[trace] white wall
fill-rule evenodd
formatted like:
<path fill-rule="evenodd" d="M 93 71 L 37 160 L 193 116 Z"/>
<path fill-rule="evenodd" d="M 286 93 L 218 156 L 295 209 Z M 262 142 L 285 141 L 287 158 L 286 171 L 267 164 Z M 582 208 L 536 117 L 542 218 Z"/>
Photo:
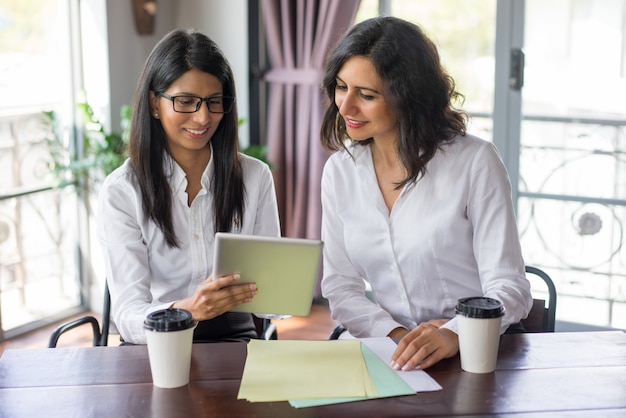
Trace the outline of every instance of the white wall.
<path fill-rule="evenodd" d="M 111 114 L 111 124 L 113 131 L 120 132 L 120 120 L 119 111 L 121 106 L 131 103 L 134 91 L 145 61 L 150 52 L 159 40 L 163 36 L 173 28 L 173 17 L 177 1 L 159 0 L 157 4 L 157 13 L 155 21 L 155 29 L 153 35 L 140 35 L 136 32 L 131 1 L 107 1 L 107 27 L 110 81 L 110 101 L 108 110 Z"/>
<path fill-rule="evenodd" d="M 216 42 L 222 49 L 233 68 L 237 92 L 237 103 L 239 116 L 249 120 L 249 71 L 248 48 L 248 9 L 247 0 L 185 0 L 177 3 L 178 13 L 175 24 L 180 27 L 190 27 L 204 33 Z M 240 141 L 245 147 L 249 142 L 249 133 L 248 124 L 241 125 Z"/>

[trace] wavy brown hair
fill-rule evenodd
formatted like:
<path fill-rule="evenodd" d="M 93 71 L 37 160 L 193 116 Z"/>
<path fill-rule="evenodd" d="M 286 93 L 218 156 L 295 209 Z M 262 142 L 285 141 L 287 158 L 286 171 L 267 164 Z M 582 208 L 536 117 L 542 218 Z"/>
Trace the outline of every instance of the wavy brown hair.
<path fill-rule="evenodd" d="M 321 127 L 321 143 L 327 149 L 333 151 L 345 149 L 348 136 L 344 122 L 334 101 L 337 74 L 348 59 L 355 56 L 361 56 L 370 59 L 383 82 L 383 94 L 396 115 L 400 133 L 397 145 L 399 157 L 408 173 L 406 178 L 396 186 L 401 187 L 425 174 L 428 161 L 432 159 L 440 145 L 458 135 L 465 135 L 468 116 L 465 112 L 452 106 L 457 99 L 462 103 L 463 97 L 456 89 L 454 81 L 448 74 L 441 64 L 437 48 L 419 26 L 401 19 L 387 16 L 369 19 L 352 27 L 329 54 L 327 58 L 322 86 L 329 99 Z M 371 139 L 364 141 L 358 141 L 358 145 L 369 145 Z"/>

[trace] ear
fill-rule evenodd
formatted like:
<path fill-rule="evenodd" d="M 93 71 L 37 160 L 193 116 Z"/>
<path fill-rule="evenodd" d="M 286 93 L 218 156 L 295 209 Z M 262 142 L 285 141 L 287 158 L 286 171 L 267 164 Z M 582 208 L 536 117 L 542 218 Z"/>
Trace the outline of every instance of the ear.
<path fill-rule="evenodd" d="M 159 99 L 153 91 L 150 91 L 149 93 L 150 111 L 151 115 L 156 118 L 158 119 L 159 117 L 160 111 L 159 104 L 160 106 L 160 101 Z"/>

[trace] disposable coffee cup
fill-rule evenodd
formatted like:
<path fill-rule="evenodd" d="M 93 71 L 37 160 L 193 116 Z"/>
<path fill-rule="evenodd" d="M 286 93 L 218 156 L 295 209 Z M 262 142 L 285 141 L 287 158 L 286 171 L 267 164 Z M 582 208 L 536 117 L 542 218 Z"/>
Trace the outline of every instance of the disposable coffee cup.
<path fill-rule="evenodd" d="M 197 323 L 189 311 L 178 309 L 163 309 L 149 314 L 144 321 L 149 359 L 154 386 L 162 388 L 174 388 L 188 385 L 191 360 L 191 353 L 193 338 L 193 333 Z"/>
<path fill-rule="evenodd" d="M 465 371 L 473 373 L 489 373 L 495 370 L 499 345 L 501 321 L 504 314 L 504 308 L 501 302 L 495 299 L 484 297 L 470 297 L 459 299 L 456 308 L 456 312 L 458 323 L 458 332 L 461 363 L 461 368 Z"/>

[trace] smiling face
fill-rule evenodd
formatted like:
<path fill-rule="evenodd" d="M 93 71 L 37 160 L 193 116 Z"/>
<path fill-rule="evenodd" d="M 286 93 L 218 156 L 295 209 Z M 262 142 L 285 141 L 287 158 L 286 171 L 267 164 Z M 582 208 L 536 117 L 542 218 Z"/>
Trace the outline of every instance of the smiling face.
<path fill-rule="evenodd" d="M 339 110 L 339 114 L 343 117 L 348 135 L 354 140 L 365 140 L 373 137 L 375 141 L 396 141 L 398 134 L 397 118 L 383 96 L 383 83 L 373 65 L 369 59 L 361 56 L 356 56 L 347 60 L 341 68 L 336 77 L 335 98 L 335 103 Z"/>
<path fill-rule="evenodd" d="M 204 101 L 196 113 L 181 113 L 175 112 L 171 100 L 154 94 L 150 91 L 152 115 L 161 121 L 165 134 L 169 150 L 173 158 L 177 160 L 187 154 L 198 154 L 209 150 L 209 142 L 217 129 L 222 118 L 223 114 L 209 112 L 207 105 Z M 194 68 L 185 73 L 171 84 L 164 93 L 170 96 L 188 95 L 204 98 L 222 94 L 223 88 L 218 78 L 206 72 Z"/>

